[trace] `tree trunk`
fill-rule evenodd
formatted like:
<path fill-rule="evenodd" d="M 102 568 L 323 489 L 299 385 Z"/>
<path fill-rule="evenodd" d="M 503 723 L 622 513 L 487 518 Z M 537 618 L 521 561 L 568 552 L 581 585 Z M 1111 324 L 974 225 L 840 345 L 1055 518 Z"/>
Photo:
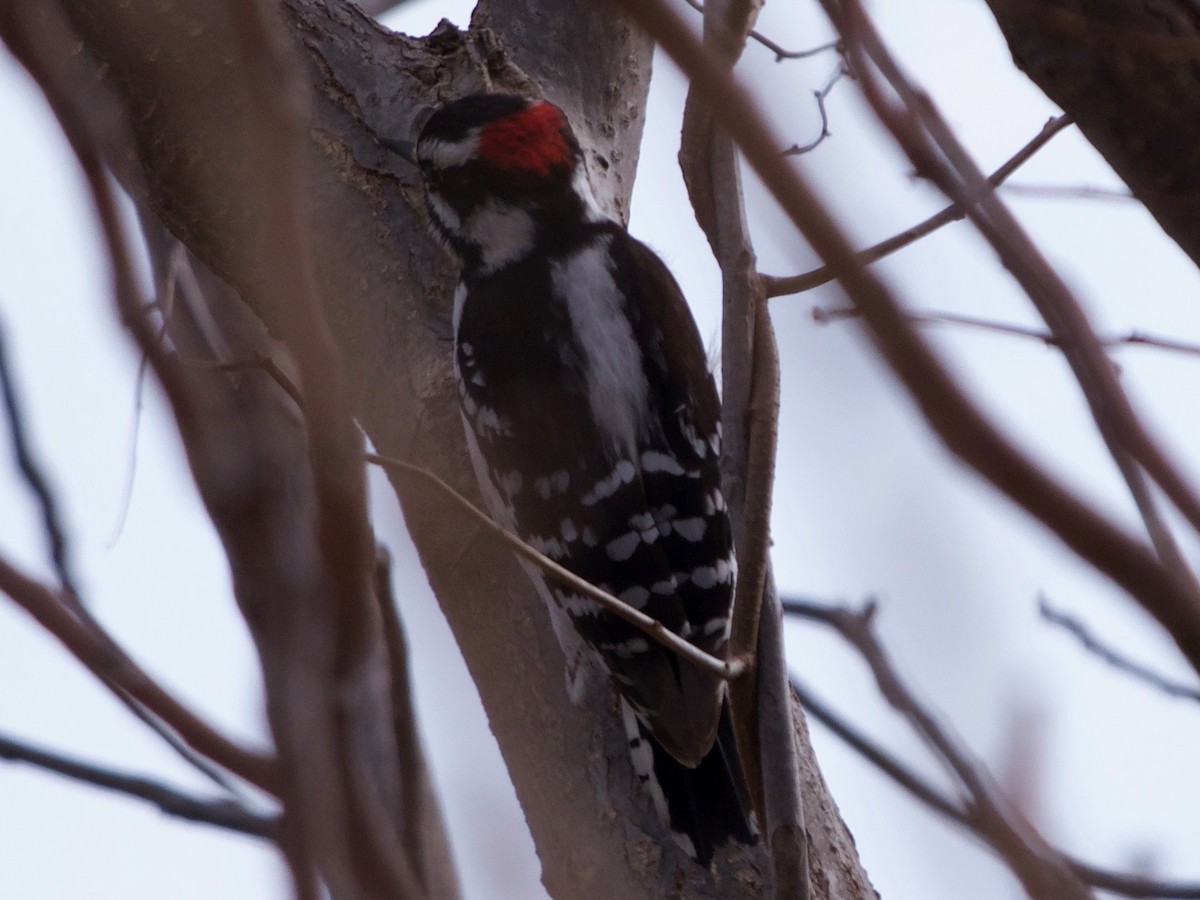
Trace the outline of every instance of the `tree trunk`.
<path fill-rule="evenodd" d="M 479 499 L 464 444 L 450 368 L 449 317 L 456 266 L 428 236 L 414 171 L 380 144 L 382 139 L 410 138 L 423 109 L 442 99 L 488 88 L 543 92 L 567 111 L 585 148 L 601 202 L 624 218 L 638 158 L 652 47 L 608 6 L 587 2 L 482 2 L 467 33 L 444 24 L 423 40 L 392 34 L 341 0 L 283 0 L 278 13 L 300 65 L 310 111 L 306 207 L 311 211 L 312 259 L 326 318 L 344 357 L 357 418 L 379 451 L 431 470 L 468 496 Z M 729 848 L 711 872 L 699 870 L 666 836 L 647 799 L 636 795 L 623 728 L 606 684 L 593 687 L 581 709 L 567 700 L 562 659 L 545 610 L 513 557 L 418 477 L 391 473 L 413 540 L 480 693 L 537 846 L 548 892 L 562 898 L 769 897 L 771 866 L 764 848 Z M 122 112 L 125 128 L 108 159 L 125 184 L 197 257 L 232 286 L 274 334 L 286 334 L 292 310 L 272 297 L 261 255 L 271 240 L 249 198 L 264 173 L 253 167 L 254 85 L 239 81 L 226 62 L 240 36 L 224 3 L 172 0 L 132 6 L 115 0 L 61 0 L 84 51 L 68 65 L 97 70 L 104 98 Z M 853 845 L 816 768 L 797 706 L 795 738 L 801 750 L 815 898 L 873 897 Z M 301 671 L 312 648 L 278 630 L 290 610 L 273 606 L 254 623 L 265 665 L 273 722 L 303 725 L 287 682 L 271 679 L 272 666 Z M 359 672 L 362 752 L 395 746 L 387 706 L 377 694 L 378 671 Z M 371 758 L 356 760 L 386 798 L 398 794 Z M 353 877 L 341 882 L 324 873 L 337 898 L 359 895 Z M 384 654 L 383 624 L 372 619 L 371 634 Z M 450 882 L 435 882 L 430 896 L 449 896 Z M 439 830 L 435 808 L 421 827 Z M 405 804 L 388 803 L 389 812 L 404 817 Z M 75 94 L 81 110 L 92 103 Z"/>

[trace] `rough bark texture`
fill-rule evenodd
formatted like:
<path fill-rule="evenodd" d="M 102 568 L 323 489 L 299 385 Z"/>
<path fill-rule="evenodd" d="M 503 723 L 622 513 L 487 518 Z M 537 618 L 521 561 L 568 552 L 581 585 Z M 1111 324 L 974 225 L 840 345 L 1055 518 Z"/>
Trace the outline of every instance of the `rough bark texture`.
<path fill-rule="evenodd" d="M 477 496 L 465 450 L 450 367 L 450 298 L 456 267 L 428 237 L 413 171 L 381 145 L 379 138 L 409 138 L 424 112 L 438 100 L 494 85 L 522 91 L 537 89 L 509 60 L 516 60 L 571 116 L 586 148 L 601 201 L 624 216 L 638 156 L 651 47 L 603 5 L 585 2 L 495 0 L 481 5 L 470 33 L 443 25 L 425 39 L 389 33 L 340 0 L 283 0 L 280 12 L 311 87 L 309 184 L 316 270 L 327 319 L 343 350 L 359 418 L 378 450 L 428 468 L 471 497 Z M 545 611 L 513 558 L 418 478 L 393 476 L 421 560 L 478 687 L 538 848 L 546 887 L 555 897 L 756 897 L 770 891 L 762 851 L 731 850 L 711 873 L 701 872 L 665 839 L 648 801 L 633 794 L 625 738 L 607 688 L 599 684 L 582 710 L 566 699 L 561 657 Z M 261 222 L 246 199 L 260 174 L 246 168 L 253 101 L 221 77 L 233 36 L 227 5 L 213 0 L 157 0 L 149 8 L 111 0 L 65 1 L 82 44 L 78 64 L 95 67 L 125 113 L 129 153 L 114 162 L 118 174 L 198 257 L 233 286 L 274 333 L 285 333 L 289 309 L 264 302 Z M 836 867 L 854 848 L 814 767 L 804 782 L 814 813 L 813 849 Z M 313 650 L 271 636 L 271 617 L 288 613 L 272 607 L 253 623 L 261 645 L 302 661 Z M 362 704 L 381 709 L 388 685 L 364 678 Z M 863 893 L 818 880 L 816 897 L 860 897 Z M 293 727 L 304 727 L 295 710 L 276 710 Z M 378 785 L 398 815 L 394 786 Z M 335 896 L 357 896 L 352 885 Z"/>
<path fill-rule="evenodd" d="M 1166 231 L 1194 261 L 1200 264 L 1200 47 L 1200 8 L 1188 0 L 987 0 L 1019 67 L 1068 114 Z"/>

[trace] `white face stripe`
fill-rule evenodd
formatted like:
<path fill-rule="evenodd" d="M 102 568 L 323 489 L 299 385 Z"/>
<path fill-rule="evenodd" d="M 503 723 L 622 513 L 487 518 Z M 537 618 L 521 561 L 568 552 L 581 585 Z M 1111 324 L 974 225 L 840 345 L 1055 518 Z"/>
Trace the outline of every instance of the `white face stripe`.
<path fill-rule="evenodd" d="M 465 164 L 475 155 L 478 149 L 480 137 L 480 128 L 474 128 L 458 141 L 448 142 L 433 138 L 425 139 L 419 142 L 415 152 L 420 163 L 431 165 L 439 169 L 445 169 Z"/>

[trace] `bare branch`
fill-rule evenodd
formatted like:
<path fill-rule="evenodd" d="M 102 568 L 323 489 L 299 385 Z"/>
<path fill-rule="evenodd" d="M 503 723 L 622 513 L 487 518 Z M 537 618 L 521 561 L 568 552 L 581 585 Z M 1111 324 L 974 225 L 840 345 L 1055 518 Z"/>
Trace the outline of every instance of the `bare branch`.
<path fill-rule="evenodd" d="M 356 826 L 352 839 L 339 833 L 338 814 L 323 808 L 320 793 L 297 790 L 290 799 L 300 801 L 296 813 L 311 818 L 309 841 L 326 865 L 341 867 L 369 896 L 419 899 L 429 893 L 403 843 L 399 763 L 392 720 L 369 725 L 390 703 L 377 703 L 367 673 L 378 665 L 376 649 L 383 642 L 374 593 L 375 547 L 367 515 L 363 438 L 353 418 L 349 384 L 343 357 L 327 324 L 318 288 L 309 202 L 308 154 L 311 90 L 275 5 L 228 0 L 225 6 L 233 28 L 236 89 L 250 108 L 242 122 L 248 140 L 242 161 L 259 217 L 255 235 L 265 278 L 258 284 L 258 302 L 287 311 L 282 338 L 298 368 L 305 403 L 306 443 L 319 563 L 309 586 L 333 627 L 328 692 L 313 712 L 330 752 L 326 798 L 345 805 L 343 814 Z M 295 709 L 279 719 L 278 743 L 293 780 L 314 772 Z M 397 763 L 380 767 L 375 755 L 394 754 Z M 313 700 L 298 691 L 290 696 L 293 705 Z"/>
<path fill-rule="evenodd" d="M 788 693 L 781 623 L 770 570 L 770 520 L 777 442 L 780 374 L 778 351 L 768 309 L 757 274 L 756 257 L 747 221 L 737 149 L 728 131 L 718 126 L 699 91 L 691 88 L 685 104 L 679 161 L 692 206 L 720 267 L 722 279 L 722 483 L 728 502 L 739 564 L 729 644 L 732 656 L 751 659 L 748 676 L 730 685 L 729 700 L 737 749 L 768 842 L 776 895 L 808 899 L 810 890 L 803 806 L 792 709 Z M 704 13 L 703 41 L 710 60 L 729 72 L 741 56 L 761 6 L 760 0 L 708 0 Z"/>
<path fill-rule="evenodd" d="M 218 733 L 152 679 L 107 634 L 99 633 L 76 617 L 66 603 L 47 588 L 21 573 L 6 560 L 0 558 L 0 589 L 14 600 L 115 693 L 125 692 L 177 732 L 192 748 L 263 790 L 274 793 L 278 790 L 274 760 L 245 749 Z"/>
<path fill-rule="evenodd" d="M 414 690 L 411 680 L 407 639 L 392 589 L 391 560 L 386 547 L 378 545 L 374 575 L 375 593 L 387 648 L 391 688 L 393 718 L 405 806 L 405 815 L 400 837 L 422 884 L 435 885 L 440 883 L 430 870 L 435 867 L 453 873 L 453 860 L 435 795 L 419 732 Z M 432 821 L 437 827 L 429 827 Z"/>
<path fill-rule="evenodd" d="M 947 448 L 1056 534 L 1068 547 L 1135 597 L 1171 634 L 1193 667 L 1200 671 L 1200 603 L 1191 602 L 1193 587 L 1160 564 L 1148 547 L 1054 479 L 1009 440 L 969 399 L 905 316 L 894 294 L 862 265 L 846 235 L 804 179 L 777 151 L 779 143 L 751 96 L 728 73 L 715 66 L 664 0 L 618 0 L 622 9 L 655 36 L 708 99 L 713 112 L 738 141 L 749 162 L 788 215 L 821 257 L 829 262 L 863 315 L 875 345 Z"/>
<path fill-rule="evenodd" d="M 280 816 L 256 813 L 230 798 L 203 798 L 192 796 L 147 777 L 118 772 L 111 769 L 68 757 L 0 734 L 0 759 L 28 764 L 85 783 L 152 803 L 167 815 L 249 835 L 277 841 L 280 833 Z"/>
<path fill-rule="evenodd" d="M 441 478 L 427 469 L 389 456 L 368 453 L 365 458 L 370 462 L 393 471 L 417 476 L 436 488 L 516 553 L 567 586 L 595 601 L 683 659 L 724 680 L 738 679 L 746 669 L 745 659 L 735 658 L 725 661 L 714 657 L 670 631 L 660 622 L 586 581 L 555 562 L 498 524 Z"/>
<path fill-rule="evenodd" d="M 1165 568 L 1170 570 L 1185 599 L 1200 611 L 1200 584 L 1184 559 L 1157 507 L 1156 500 L 1138 467 L 1156 482 L 1197 532 L 1200 528 L 1200 494 L 1148 433 L 1099 344 L 1080 303 L 1006 207 L 987 186 L 986 180 L 931 100 L 908 80 L 858 0 L 821 0 L 846 39 L 867 100 L 917 168 L 951 198 L 965 204 L 973 224 L 997 252 L 1003 265 L 1013 274 L 1053 332 L 1068 341 L 1063 344 L 1064 353 L 1088 403 L 1098 429 L 1125 478 Z M 867 60 L 901 100 L 897 107 Z"/>
<path fill-rule="evenodd" d="M 1038 599 L 1039 614 L 1044 621 L 1060 628 L 1076 637 L 1085 649 L 1114 668 L 1127 674 L 1155 688 L 1168 696 L 1200 702 L 1200 689 L 1175 682 L 1130 659 L 1122 653 L 1113 649 L 1095 636 L 1081 620 L 1071 615 L 1053 608 L 1045 596 L 1041 595 Z"/>
<path fill-rule="evenodd" d="M 871 670 L 882 695 L 894 709 L 902 715 L 956 777 L 968 796 L 968 809 L 977 829 L 998 852 L 1032 897 L 1084 899 L 1092 896 L 1065 861 L 1003 798 L 986 771 L 915 698 L 895 669 L 873 630 L 875 606 L 870 602 L 858 614 L 846 608 L 829 607 L 798 599 L 785 599 L 782 604 L 788 613 L 831 626 L 858 651 Z"/>
<path fill-rule="evenodd" d="M 790 684 L 807 713 L 831 730 L 835 735 L 919 801 L 955 824 L 965 827 L 995 850 L 988 833 L 981 824 L 973 806 L 965 810 L 919 776 L 880 745 L 866 737 L 839 714 L 823 703 L 793 675 Z M 1200 884 L 1188 882 L 1166 882 L 1101 869 L 1060 853 L 1071 869 L 1083 882 L 1095 888 L 1131 897 L 1168 898 L 1175 900 L 1197 900 L 1200 896 Z"/>
<path fill-rule="evenodd" d="M 756 30 L 752 30 L 748 32 L 750 38 L 773 52 L 776 57 L 776 62 L 792 59 L 802 59 L 812 57 L 833 50 L 840 50 L 841 44 L 839 40 L 831 41 L 806 50 L 788 51 Z M 703 13 L 706 5 L 696 0 L 684 0 L 694 9 Z"/>
<path fill-rule="evenodd" d="M 771 852 L 776 897 L 809 900 L 812 890 L 805 806 L 802 791 L 796 733 L 783 636 L 783 614 L 773 575 L 769 570 L 764 585 L 757 649 L 757 718 L 759 755 L 764 791 L 762 815 Z"/>
<path fill-rule="evenodd" d="M 59 513 L 56 499 L 42 470 L 30 447 L 18 393 L 7 350 L 7 339 L 0 324 L 0 393 L 2 393 L 12 448 L 21 474 L 37 501 L 41 513 L 43 528 L 53 564 L 64 594 L 78 602 L 80 595 L 72 570 L 69 547 Z"/>
<path fill-rule="evenodd" d="M 831 91 L 842 78 L 853 75 L 846 62 L 842 60 L 834 72 L 821 89 L 813 91 L 813 95 L 816 100 L 820 117 L 820 131 L 816 138 L 803 145 L 795 144 L 783 151 L 783 155 L 788 156 L 802 155 L 812 151 L 831 135 L 829 128 L 829 120 L 826 105 L 826 100 Z"/>
<path fill-rule="evenodd" d="M 1052 347 L 1060 347 L 1065 340 L 1042 328 L 1035 328 L 969 315 L 944 311 L 911 311 L 906 314 L 910 321 L 923 325 L 953 325 L 1035 340 Z M 1193 356 L 1200 356 L 1200 344 L 1152 334 L 1139 330 L 1133 330 L 1123 334 L 1109 336 L 1099 335 L 1098 339 L 1103 347 L 1110 349 L 1120 349 L 1126 347 L 1145 347 Z M 811 313 L 813 320 L 822 325 L 860 317 L 860 311 L 853 307 L 833 308 L 814 306 Z"/>
<path fill-rule="evenodd" d="M 308 115 L 308 94 L 296 61 L 284 43 L 272 10 L 259 4 L 228 0 L 227 7 L 243 45 L 240 62 L 247 68 L 244 85 L 257 110 L 246 120 L 254 125 L 247 167 L 260 175 L 258 204 L 263 214 L 263 268 L 273 276 L 261 282 L 266 304 L 290 308 L 286 338 L 299 368 L 310 429 L 310 454 L 318 505 L 319 543 L 334 583 L 345 654 L 360 645 L 366 607 L 360 602 L 372 568 L 374 550 L 365 510 L 365 471 L 361 464 L 362 438 L 351 416 L 343 359 L 325 323 L 315 275 L 305 185 L 305 146 L 303 141 Z"/>
<path fill-rule="evenodd" d="M 863 265 L 874 263 L 922 238 L 945 225 L 964 218 L 967 213 L 965 206 L 956 202 L 918 224 L 859 253 L 858 260 Z M 1070 118 L 1065 115 L 1050 119 L 1038 134 L 989 176 L 986 182 L 994 189 L 1004 183 L 1006 179 L 1031 158 L 1055 136 L 1071 124 Z M 825 265 L 801 275 L 782 277 L 761 275 L 767 297 L 773 297 L 801 293 L 834 280 L 838 276 L 832 267 Z"/>

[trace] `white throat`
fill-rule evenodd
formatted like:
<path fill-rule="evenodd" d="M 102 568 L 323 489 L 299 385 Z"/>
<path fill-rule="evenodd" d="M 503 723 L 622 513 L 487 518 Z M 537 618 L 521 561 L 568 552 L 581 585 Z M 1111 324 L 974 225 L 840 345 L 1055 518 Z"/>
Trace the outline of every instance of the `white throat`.
<path fill-rule="evenodd" d="M 527 210 L 491 198 L 471 213 L 461 225 L 461 232 L 465 239 L 479 249 L 482 274 L 488 274 L 521 259 L 529 253 L 533 246 L 536 228 L 534 220 Z"/>

